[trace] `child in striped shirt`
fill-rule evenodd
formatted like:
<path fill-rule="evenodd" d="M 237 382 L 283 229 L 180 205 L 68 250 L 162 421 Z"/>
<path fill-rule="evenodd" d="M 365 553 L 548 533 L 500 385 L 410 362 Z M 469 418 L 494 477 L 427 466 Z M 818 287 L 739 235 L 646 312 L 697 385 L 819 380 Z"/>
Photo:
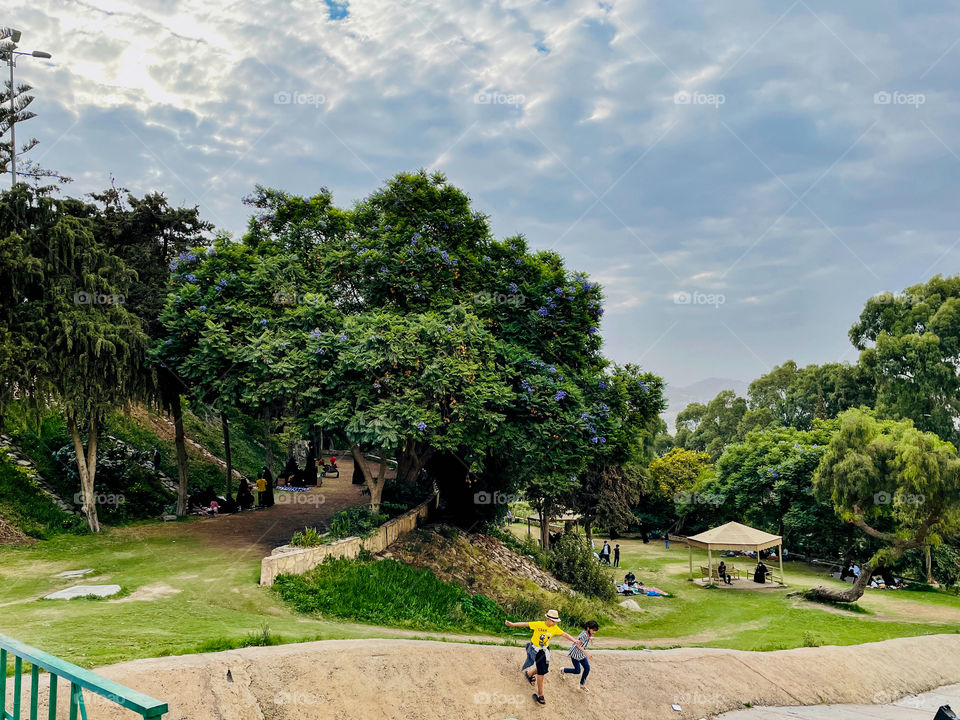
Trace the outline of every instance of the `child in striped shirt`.
<path fill-rule="evenodd" d="M 583 630 L 577 638 L 578 644 L 572 645 L 568 653 L 573 664 L 573 668 L 564 668 L 561 677 L 565 676 L 565 674 L 580 674 L 582 668 L 582 674 L 580 680 L 580 689 L 586 692 L 588 691 L 585 685 L 586 679 L 590 672 L 589 658 L 591 657 L 590 653 L 586 651 L 587 646 L 594 635 L 599 629 L 599 625 L 596 621 L 592 620 L 584 624 Z"/>

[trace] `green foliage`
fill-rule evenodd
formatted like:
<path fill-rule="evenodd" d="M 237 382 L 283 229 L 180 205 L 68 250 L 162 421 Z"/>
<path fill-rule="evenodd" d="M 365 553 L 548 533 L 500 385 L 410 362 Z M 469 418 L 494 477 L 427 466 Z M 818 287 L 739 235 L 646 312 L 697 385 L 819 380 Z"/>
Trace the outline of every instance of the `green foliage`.
<path fill-rule="evenodd" d="M 367 537 L 374 533 L 380 526 L 388 520 L 388 515 L 383 513 L 373 513 L 369 507 L 352 507 L 336 513 L 330 519 L 328 531 L 331 538 L 340 539 L 351 537 Z"/>
<path fill-rule="evenodd" d="M 480 595 L 469 595 L 456 585 L 442 582 L 430 570 L 418 569 L 390 560 L 366 562 L 355 559 L 328 558 L 323 564 L 305 575 L 281 575 L 274 586 L 275 591 L 299 612 L 370 623 L 439 631 L 479 631 L 503 633 L 506 616 L 490 599 Z"/>
<path fill-rule="evenodd" d="M 295 531 L 291 537 L 290 545 L 298 547 L 314 547 L 325 543 L 324 537 L 320 534 L 316 528 L 309 527 L 305 527 L 303 531 Z"/>
<path fill-rule="evenodd" d="M 146 452 L 132 449 L 108 437 L 101 442 L 98 451 L 97 480 L 97 494 L 100 519 L 115 525 L 133 520 L 158 517 L 173 498 L 149 469 L 151 460 Z M 67 487 L 74 490 L 66 495 L 78 501 L 79 480 L 73 445 L 65 445 L 52 455 L 58 465 Z"/>
<path fill-rule="evenodd" d="M 740 423 L 747 411 L 746 399 L 740 398 L 731 390 L 723 390 L 706 405 L 699 403 L 692 403 L 679 413 L 676 419 L 676 445 L 685 449 L 706 453 L 715 461 L 722 453 L 727 444 L 736 439 Z"/>
<path fill-rule="evenodd" d="M 79 519 L 64 512 L 33 484 L 30 474 L 27 470 L 11 462 L 5 451 L 0 450 L 0 516 L 28 536 L 44 539 L 61 532 L 83 532 L 85 527 Z"/>
<path fill-rule="evenodd" d="M 841 413 L 839 430 L 832 438 L 813 479 L 814 488 L 819 497 L 830 500 L 838 512 L 869 535 L 883 541 L 884 547 L 874 556 L 873 561 L 894 563 L 905 551 L 927 545 L 939 546 L 943 536 L 954 533 L 960 520 L 960 459 L 954 446 L 933 434 L 916 429 L 911 421 L 879 421 L 870 413 L 854 409 Z"/>
<path fill-rule="evenodd" d="M 716 476 L 698 487 L 691 509 L 690 521 L 697 526 L 713 526 L 722 521 L 737 520 L 784 537 L 785 544 L 790 551 L 830 557 L 840 548 L 854 545 L 855 535 L 850 525 L 837 516 L 831 504 L 813 494 L 813 476 L 836 429 L 836 421 L 825 423 L 818 421 L 814 430 L 800 431 L 793 428 L 773 427 L 750 433 L 744 441 L 731 445 L 717 463 Z"/>
<path fill-rule="evenodd" d="M 885 293 L 869 299 L 857 322 L 850 329 L 850 340 L 860 351 L 859 366 L 876 386 L 876 407 L 881 414 L 898 419 L 911 419 L 918 429 L 935 433 L 943 439 L 960 443 L 960 433 L 957 429 L 960 418 L 960 378 L 956 370 L 960 361 L 960 276 L 944 277 L 937 275 L 925 283 L 912 286 L 897 295 Z"/>
<path fill-rule="evenodd" d="M 573 589 L 590 596 L 605 600 L 613 599 L 615 592 L 611 574 L 601 567 L 597 561 L 590 546 L 584 537 L 565 532 L 549 551 L 548 568 L 557 578 L 570 584 Z"/>

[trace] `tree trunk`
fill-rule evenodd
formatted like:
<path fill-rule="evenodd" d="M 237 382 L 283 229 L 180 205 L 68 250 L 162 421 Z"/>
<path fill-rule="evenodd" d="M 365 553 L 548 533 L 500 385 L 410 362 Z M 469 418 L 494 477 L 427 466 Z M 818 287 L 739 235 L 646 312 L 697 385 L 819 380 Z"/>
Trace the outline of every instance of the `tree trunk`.
<path fill-rule="evenodd" d="M 231 495 L 232 473 L 232 459 L 230 443 L 230 439 L 229 424 L 227 416 L 225 412 L 220 412 L 223 433 L 226 470 L 226 494 Z"/>
<path fill-rule="evenodd" d="M 541 518 L 541 545 L 544 551 L 549 550 L 550 546 L 549 530 L 550 522 L 550 516 L 548 511 L 545 509 L 540 512 Z"/>
<path fill-rule="evenodd" d="M 272 418 L 268 409 L 264 408 L 262 412 L 262 418 L 264 429 L 264 434 L 265 458 L 264 463 L 266 467 L 270 468 L 271 472 L 274 461 L 271 426 Z"/>
<path fill-rule="evenodd" d="M 373 513 L 379 513 L 380 509 L 382 494 L 386 477 L 387 461 L 385 453 L 381 450 L 380 454 L 381 458 L 379 470 L 376 477 L 370 472 L 360 447 L 356 444 L 352 442 L 350 450 L 354 460 L 355 467 L 359 467 L 364 477 L 364 483 L 370 494 L 370 508 Z"/>
<path fill-rule="evenodd" d="M 176 457 L 178 474 L 178 491 L 176 513 L 177 517 L 184 517 L 188 512 L 188 469 L 182 408 L 180 394 L 174 393 L 171 403 L 171 408 L 174 420 Z"/>
<path fill-rule="evenodd" d="M 804 592 L 803 596 L 811 600 L 845 603 L 852 603 L 857 601 L 864 593 L 876 568 L 876 563 L 871 562 L 862 567 L 860 575 L 849 589 L 840 591 L 820 586 L 815 587 Z"/>
<path fill-rule="evenodd" d="M 91 531 L 96 533 L 101 531 L 96 506 L 95 487 L 97 436 L 96 422 L 91 419 L 86 456 L 74 415 L 68 412 L 66 416 L 68 428 L 73 441 L 81 487 L 82 508 Z"/>
<path fill-rule="evenodd" d="M 925 565 L 927 580 L 927 584 L 933 585 L 937 584 L 932 574 L 932 563 L 931 548 L 928 544 L 925 548 Z"/>
<path fill-rule="evenodd" d="M 583 524 L 584 529 L 587 542 L 591 544 L 591 548 L 592 546 L 593 537 L 592 532 L 592 522 L 586 519 Z"/>

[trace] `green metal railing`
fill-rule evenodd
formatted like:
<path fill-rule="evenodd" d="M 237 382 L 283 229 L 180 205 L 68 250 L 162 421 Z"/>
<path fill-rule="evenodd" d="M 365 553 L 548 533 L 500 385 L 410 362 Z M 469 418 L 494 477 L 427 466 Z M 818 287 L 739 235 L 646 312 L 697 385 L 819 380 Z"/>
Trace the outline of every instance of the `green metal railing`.
<path fill-rule="evenodd" d="M 24 662 L 30 665 L 29 720 L 38 720 L 38 707 L 41 694 L 39 687 L 40 670 L 46 670 L 50 676 L 47 720 L 56 720 L 58 685 L 59 678 L 69 681 L 69 720 L 87 719 L 83 690 L 87 690 L 105 699 L 109 702 L 126 708 L 146 719 L 161 718 L 168 710 L 167 704 L 65 661 L 0 634 L 0 720 L 25 720 L 21 712 L 24 671 Z M 12 712 L 7 710 L 8 682 L 12 680 Z M 8 656 L 12 656 L 14 669 L 12 679 L 7 676 Z"/>

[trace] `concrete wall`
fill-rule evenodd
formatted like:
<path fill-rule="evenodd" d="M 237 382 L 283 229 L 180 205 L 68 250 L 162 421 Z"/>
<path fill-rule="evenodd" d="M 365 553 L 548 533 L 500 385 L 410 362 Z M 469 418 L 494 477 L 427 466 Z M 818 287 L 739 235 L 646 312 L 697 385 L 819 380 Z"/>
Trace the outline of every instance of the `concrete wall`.
<path fill-rule="evenodd" d="M 439 499 L 438 495 L 420 505 L 380 526 L 374 534 L 366 538 L 352 537 L 321 546 L 303 548 L 287 545 L 276 548 L 271 555 L 264 557 L 261 562 L 260 586 L 271 586 L 278 574 L 302 574 L 318 566 L 328 557 L 356 557 L 362 549 L 374 554 L 383 551 L 401 535 L 414 529 L 428 517 L 431 508 L 436 508 Z"/>

